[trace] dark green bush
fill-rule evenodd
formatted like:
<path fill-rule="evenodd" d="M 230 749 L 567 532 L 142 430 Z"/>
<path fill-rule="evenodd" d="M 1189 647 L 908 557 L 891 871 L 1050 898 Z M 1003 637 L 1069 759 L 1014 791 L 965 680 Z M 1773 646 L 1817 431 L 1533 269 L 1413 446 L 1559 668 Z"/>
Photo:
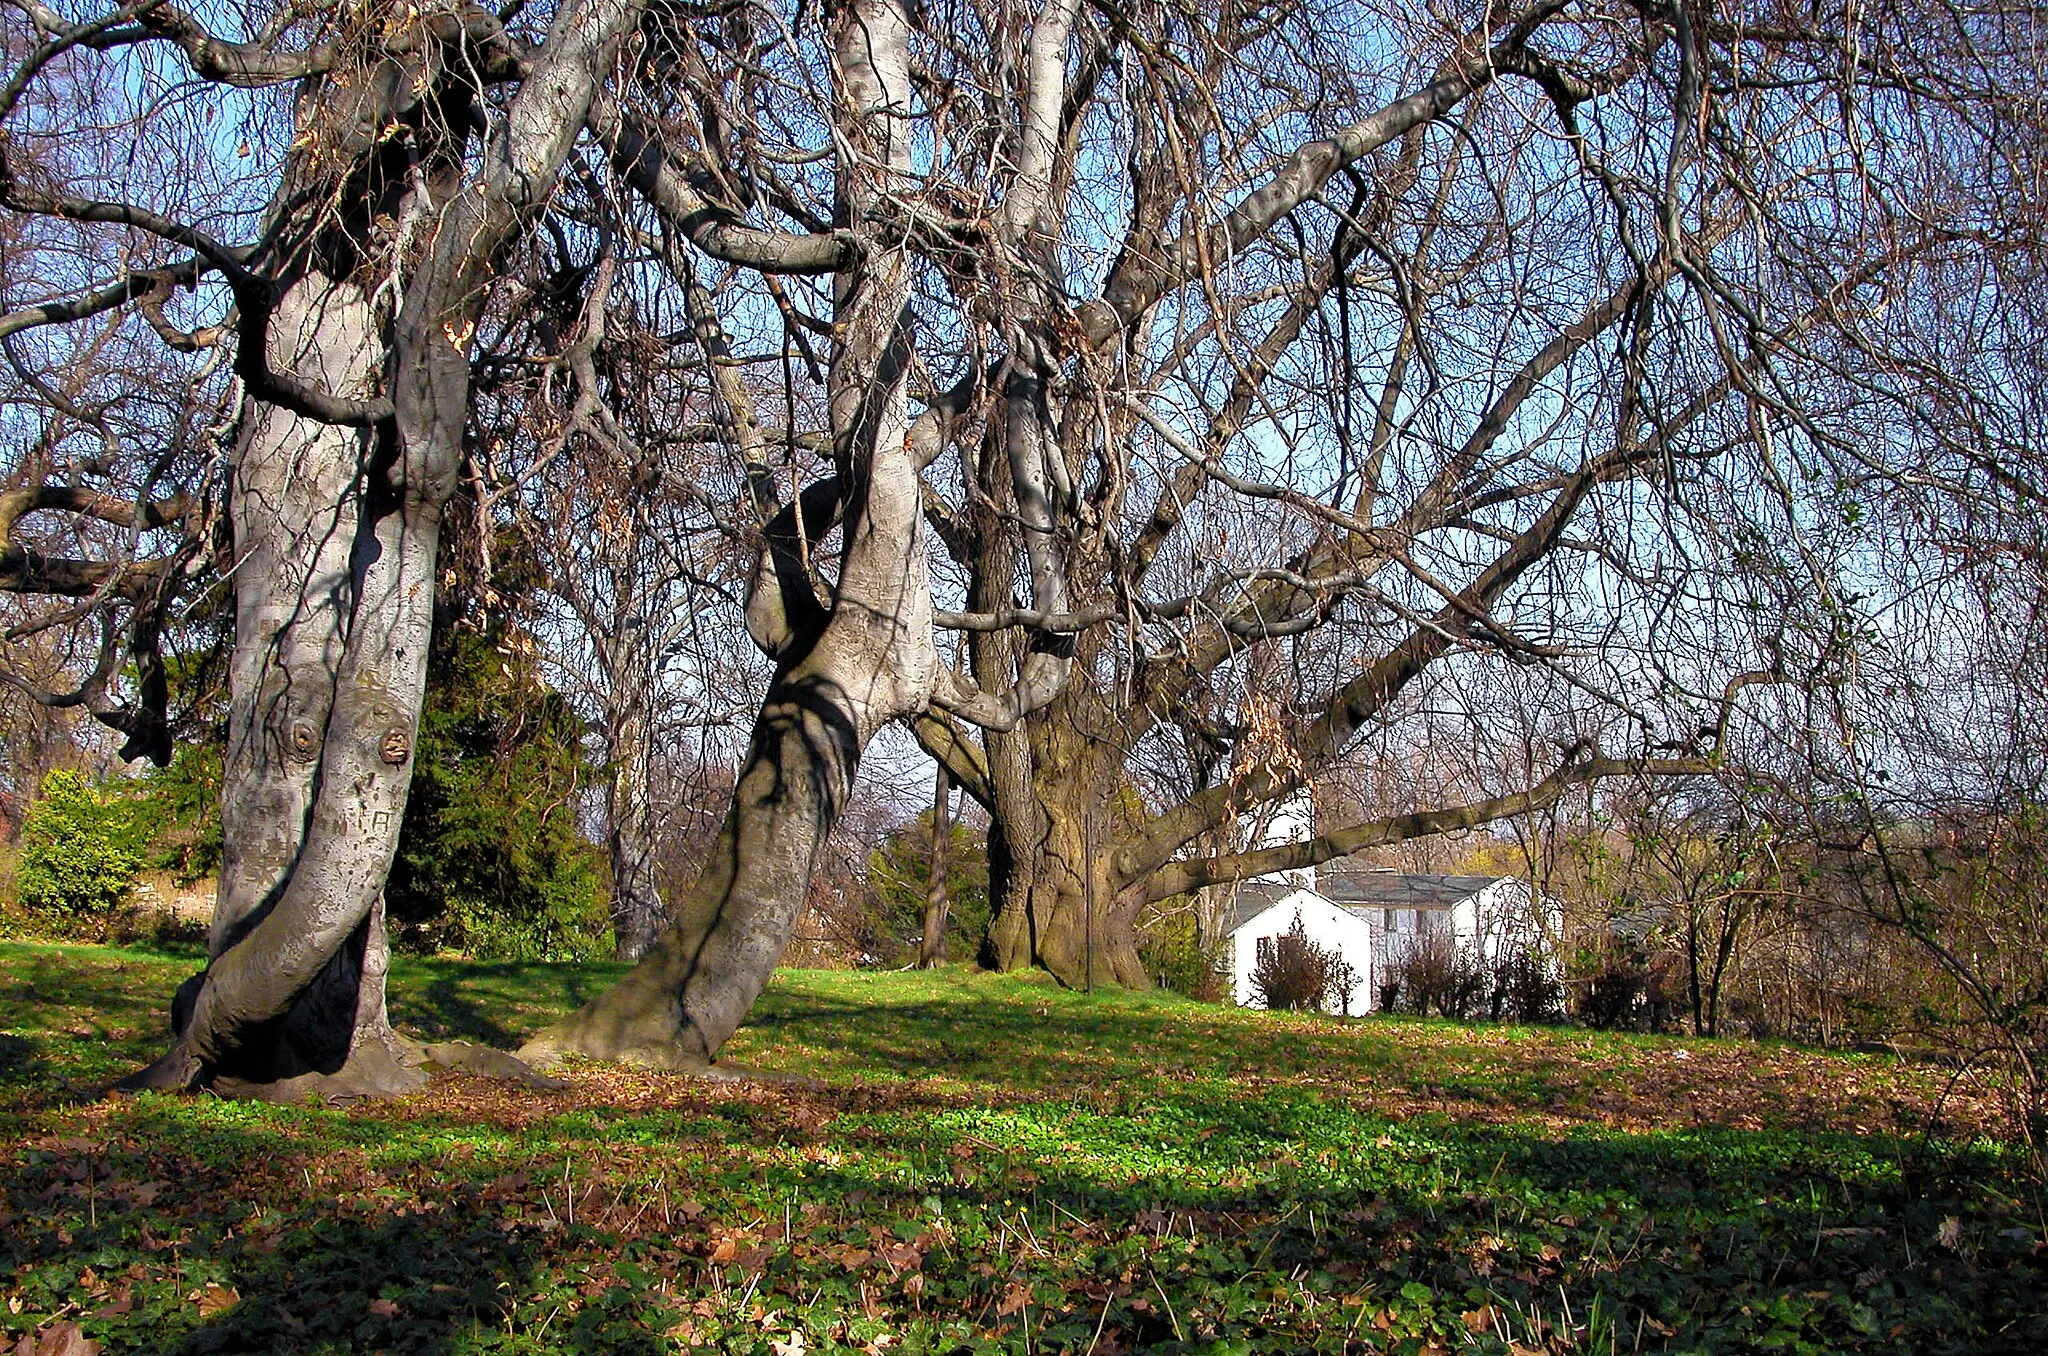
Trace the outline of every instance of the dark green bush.
<path fill-rule="evenodd" d="M 57 771 L 46 775 L 38 797 L 28 810 L 20 832 L 21 855 L 16 884 L 21 904 L 42 922 L 62 925 L 66 919 L 104 916 L 118 907 L 125 899 L 143 865 L 151 827 L 146 805 L 123 789 L 96 787 L 76 771 Z"/>
<path fill-rule="evenodd" d="M 578 831 L 577 811 L 589 771 L 581 750 L 583 724 L 562 696 L 540 680 L 523 634 L 504 624 L 475 628 L 452 625 L 436 640 L 411 789 L 386 899 L 396 942 L 408 950 L 449 950 L 497 960 L 588 960 L 610 956 L 609 922 L 598 852 Z"/>
<path fill-rule="evenodd" d="M 169 766 L 152 771 L 135 784 L 149 831 L 143 866 L 171 873 L 179 882 L 188 884 L 218 873 L 223 847 L 220 807 L 223 777 L 223 751 L 217 742 L 181 745 Z"/>

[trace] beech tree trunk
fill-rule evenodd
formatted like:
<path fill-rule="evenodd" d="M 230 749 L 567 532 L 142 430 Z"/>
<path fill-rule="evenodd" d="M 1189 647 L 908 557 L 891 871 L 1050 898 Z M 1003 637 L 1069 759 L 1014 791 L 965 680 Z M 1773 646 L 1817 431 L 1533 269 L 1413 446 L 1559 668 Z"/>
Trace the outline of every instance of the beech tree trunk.
<path fill-rule="evenodd" d="M 1030 722 L 1025 737 L 1001 736 L 1007 759 L 991 756 L 997 822 L 1005 831 L 1000 863 L 992 850 L 992 891 L 997 898 L 983 960 L 993 968 L 1005 971 L 1040 965 L 1069 987 L 1112 985 L 1145 989 L 1152 981 L 1137 951 L 1135 921 L 1143 900 L 1134 892 L 1119 889 L 1113 867 L 1116 829 L 1112 809 L 1122 767 L 1114 745 L 1079 733 L 1086 715 L 1075 710 L 1075 688 Z"/>
<path fill-rule="evenodd" d="M 500 251 L 539 208 L 638 9 L 630 0 L 571 0 L 510 106 L 504 135 L 488 144 L 471 177 L 463 155 L 473 125 L 474 65 L 460 75 L 387 61 L 306 84 L 275 212 L 304 230 L 289 278 L 243 282 L 237 301 L 267 324 L 236 360 L 251 389 L 234 469 L 238 617 L 224 818 L 227 856 L 208 966 L 174 1002 L 174 1046 L 124 1086 L 289 1097 L 391 1095 L 419 1086 L 423 1059 L 389 1032 L 382 993 L 388 954 L 381 903 L 410 783 L 433 617 L 440 529 L 461 461 L 470 390 L 470 346 Z M 365 252 L 404 222 L 418 227 L 416 248 L 399 241 L 385 254 Z M 385 277 L 389 302 L 342 278 Z"/>
<path fill-rule="evenodd" d="M 393 499 L 369 478 L 378 449 L 374 437 L 250 401 L 234 470 L 237 632 L 231 671 L 230 735 L 223 790 L 223 864 L 205 971 L 187 982 L 174 1005 L 175 1047 L 133 1082 L 138 1087 L 199 1087 L 270 1097 L 392 1095 L 420 1086 L 426 1078 L 388 1025 L 383 991 L 389 951 L 381 902 L 409 784 L 431 623 L 440 509 L 447 492 Z M 338 397 L 355 398 L 376 380 L 385 350 L 369 301 L 355 284 L 308 272 L 280 297 L 269 334 L 270 364 Z"/>
<path fill-rule="evenodd" d="M 230 672 L 230 728 L 223 787 L 223 860 L 209 943 L 209 963 L 217 961 L 264 919 L 288 882 L 306 841 L 357 588 L 353 559 L 364 512 L 363 475 L 376 447 L 366 432 L 327 425 L 251 401 L 245 411 L 230 500 L 236 552 L 236 637 Z M 385 1014 L 383 983 L 389 955 L 381 907 L 375 907 L 288 1009 L 219 1065 L 220 1075 L 297 1092 L 290 1080 L 337 1073 L 352 1057 L 389 1058 L 397 1048 Z M 382 349 L 369 303 L 358 286 L 311 273 L 286 290 L 271 323 L 271 363 L 335 394 L 356 394 L 376 381 Z M 175 1028 L 182 1035 L 204 975 L 189 981 L 175 1010 Z"/>
<path fill-rule="evenodd" d="M 882 724 L 922 707 L 934 667 L 917 475 L 899 436 L 877 450 L 862 515 L 847 525 L 851 536 L 836 607 L 811 644 L 776 674 L 762 706 L 730 809 L 706 869 L 673 909 L 668 932 L 619 983 L 566 1020 L 538 1035 L 518 1053 L 542 1068 L 571 1053 L 677 1071 L 706 1071 L 757 998 L 791 937 L 821 851 L 850 794 L 863 750 Z"/>
<path fill-rule="evenodd" d="M 946 957 L 946 932 L 949 920 L 950 904 L 948 876 L 948 854 L 950 834 L 951 781 L 942 762 L 936 771 L 927 897 L 923 915 L 919 959 L 920 968 L 931 969 L 943 964 Z"/>
<path fill-rule="evenodd" d="M 847 801 L 864 747 L 885 723 L 925 708 L 937 671 L 920 478 L 906 405 L 911 346 L 908 261 L 900 244 L 875 236 L 858 260 L 835 277 L 837 347 L 828 379 L 830 416 L 839 475 L 830 495 L 839 511 L 844 544 L 837 581 L 824 585 L 792 543 L 816 538 L 805 496 L 782 509 L 750 585 L 748 628 L 779 665 L 761 709 L 726 820 L 706 870 L 671 911 L 669 931 L 616 986 L 525 1045 L 520 1057 L 542 1067 L 573 1053 L 677 1071 L 707 1071 L 766 984 L 794 929 L 823 845 Z M 910 106 L 908 22 L 901 0 L 854 0 L 838 17 L 833 49 L 851 155 L 842 154 L 839 217 L 848 230 L 865 221 L 908 177 L 910 147 L 901 123 Z"/>

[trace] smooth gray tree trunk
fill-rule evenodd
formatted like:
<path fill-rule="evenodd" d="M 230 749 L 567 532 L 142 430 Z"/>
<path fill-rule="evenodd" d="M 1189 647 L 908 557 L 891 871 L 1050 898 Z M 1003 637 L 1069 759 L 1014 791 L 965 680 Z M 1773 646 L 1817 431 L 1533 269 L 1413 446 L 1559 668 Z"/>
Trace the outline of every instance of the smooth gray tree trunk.
<path fill-rule="evenodd" d="M 613 888 L 611 913 L 618 960 L 635 962 L 655 944 L 665 924 L 665 912 L 656 881 L 653 810 L 650 781 L 652 685 L 637 665 L 617 665 L 607 693 L 608 714 L 606 743 L 610 758 L 606 787 L 607 828 L 606 843 Z"/>
<path fill-rule="evenodd" d="M 935 968 L 945 962 L 947 950 L 946 938 L 950 909 L 948 870 L 951 824 L 951 782 L 945 764 L 939 763 L 935 778 L 928 884 L 921 935 L 919 960 L 920 968 Z"/>
<path fill-rule="evenodd" d="M 876 732 L 890 720 L 925 709 L 937 672 L 919 466 L 913 455 L 906 397 L 910 350 L 908 262 L 901 247 L 876 246 L 836 279 L 838 347 L 829 376 L 830 414 L 837 452 L 844 552 L 828 610 L 817 605 L 810 580 L 783 576 L 772 543 L 756 571 L 749 604 L 750 631 L 778 661 L 724 825 L 706 870 L 672 910 L 669 932 L 617 985 L 523 1047 L 520 1057 L 543 1067 L 571 1054 L 675 1070 L 707 1071 L 767 983 L 792 933 L 825 842 L 850 794 L 861 754 Z M 841 159 L 842 217 L 850 223 L 864 219 L 909 173 L 909 146 L 896 111 L 909 107 L 908 21 L 901 0 L 853 0 L 840 15 L 834 42 L 852 156 Z"/>

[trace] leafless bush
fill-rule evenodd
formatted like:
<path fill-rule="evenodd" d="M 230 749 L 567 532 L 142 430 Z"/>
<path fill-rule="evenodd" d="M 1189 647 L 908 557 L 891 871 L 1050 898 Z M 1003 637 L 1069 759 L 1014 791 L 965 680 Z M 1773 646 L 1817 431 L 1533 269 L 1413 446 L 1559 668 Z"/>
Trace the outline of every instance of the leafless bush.
<path fill-rule="evenodd" d="M 1564 990 L 1548 958 L 1526 949 L 1519 949 L 1497 959 L 1487 974 L 1489 985 L 1489 1014 L 1492 1020 L 1526 1023 L 1549 1023 L 1561 1020 L 1564 1015 Z"/>
<path fill-rule="evenodd" d="M 1572 1017 L 1581 1025 L 1602 1030 L 1667 1031 L 1673 1027 L 1672 975 L 1668 956 L 1635 943 L 1610 938 L 1580 955 L 1572 982 Z"/>
<path fill-rule="evenodd" d="M 1386 1010 L 1463 1020 L 1475 1014 L 1487 989 L 1487 978 L 1448 934 L 1424 934 L 1406 946 L 1387 969 L 1382 982 L 1381 1007 Z"/>
<path fill-rule="evenodd" d="M 1326 1010 L 1335 1002 L 1348 1014 L 1348 999 L 1357 981 L 1357 972 L 1336 950 L 1320 946 L 1309 937 L 1302 919 L 1298 915 L 1287 932 L 1271 939 L 1271 946 L 1262 946 L 1251 973 L 1252 990 L 1262 1005 L 1274 1010 Z"/>

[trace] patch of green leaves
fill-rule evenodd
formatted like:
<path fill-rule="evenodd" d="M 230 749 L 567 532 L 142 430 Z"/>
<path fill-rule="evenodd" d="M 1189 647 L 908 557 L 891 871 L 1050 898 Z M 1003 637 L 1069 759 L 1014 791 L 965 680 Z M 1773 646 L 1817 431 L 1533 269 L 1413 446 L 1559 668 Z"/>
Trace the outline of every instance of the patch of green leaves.
<path fill-rule="evenodd" d="M 1 947 L 9 1037 L 36 1045 L 35 1062 L 0 1077 L 9 1147 L 0 1177 L 0 1341 L 73 1320 L 106 1351 L 807 1352 L 1744 1351 L 1962 1352 L 2033 1349 L 2048 1338 L 2039 1203 L 2004 1145 L 1816 1126 L 1780 1097 L 1756 1095 L 1713 1124 L 1686 1101 L 1597 1106 L 1679 1072 L 1703 1095 L 1711 1044 L 1238 1013 L 1151 995 L 1073 995 L 1030 977 L 779 974 L 733 1057 L 822 1079 L 822 1091 L 710 1086 L 591 1068 L 557 1098 L 458 1081 L 410 1103 L 344 1110 L 148 1097 L 113 1104 L 61 1105 L 46 1080 L 95 1068 L 74 1023 L 141 1033 L 185 962 L 98 949 Z M 418 1031 L 511 1041 L 601 986 L 613 970 L 400 961 L 393 1015 Z M 1800 1079 L 1835 1081 L 1841 1099 L 1920 1096 L 1919 1070 L 1858 1058 L 1788 1064 Z M 1757 1068 L 1806 1056 L 1752 1047 L 1738 1054 Z M 152 1042 L 138 1033 L 118 1048 L 141 1058 Z"/>

